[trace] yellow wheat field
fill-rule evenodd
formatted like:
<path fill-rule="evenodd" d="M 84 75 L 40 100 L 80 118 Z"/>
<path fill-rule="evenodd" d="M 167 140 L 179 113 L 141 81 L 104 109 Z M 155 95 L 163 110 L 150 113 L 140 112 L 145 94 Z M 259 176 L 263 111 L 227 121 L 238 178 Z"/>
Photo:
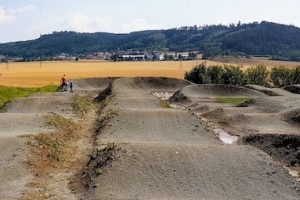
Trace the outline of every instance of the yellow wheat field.
<path fill-rule="evenodd" d="M 135 77 L 139 76 L 168 77 L 183 79 L 185 72 L 190 70 L 197 65 L 202 63 L 202 60 L 195 60 L 193 61 L 177 61 L 133 62 L 108 62 L 100 61 L 58 62 L 25 62 L 19 63 L 15 62 L 9 63 L 0 63 L 0 85 L 11 86 L 34 87 L 38 87 L 48 85 L 59 85 L 60 79 L 65 73 L 68 80 L 75 79 L 93 77 Z M 230 63 L 234 65 L 243 65 L 243 69 L 262 63 L 269 67 L 274 66 L 274 63 L 263 60 L 259 62 L 254 60 L 253 62 L 243 63 Z M 206 61 L 206 65 L 223 64 L 220 62 Z M 297 65 L 294 63 L 282 62 L 281 65 Z"/>

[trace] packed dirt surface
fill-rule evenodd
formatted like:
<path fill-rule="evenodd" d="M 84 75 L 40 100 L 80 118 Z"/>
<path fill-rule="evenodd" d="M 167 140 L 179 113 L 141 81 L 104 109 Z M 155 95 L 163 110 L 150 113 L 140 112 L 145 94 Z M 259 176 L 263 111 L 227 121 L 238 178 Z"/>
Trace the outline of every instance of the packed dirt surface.
<path fill-rule="evenodd" d="M 0 199 L 13 199 L 22 198 L 33 182 L 42 181 L 45 188 L 40 188 L 42 195 L 36 199 L 191 199 L 300 199 L 299 183 L 296 176 L 292 177 L 285 166 L 297 171 L 299 166 L 299 149 L 300 123 L 299 119 L 300 97 L 284 90 L 272 91 L 275 95 L 268 96 L 267 88 L 225 86 L 221 85 L 194 85 L 183 80 L 168 78 L 155 78 L 141 77 L 139 78 L 124 78 L 88 79 L 74 80 L 75 93 L 58 93 L 34 96 L 16 100 L 6 105 L 1 114 L 1 127 L 5 127 L 7 123 L 14 123 L 0 130 L 1 168 L 0 180 L 3 184 L 0 188 Z M 46 126 L 49 113 L 58 115 L 79 123 L 82 128 L 74 132 L 79 138 L 82 133 L 86 138 L 77 141 L 78 150 L 73 153 L 76 158 L 64 168 L 55 167 L 50 179 L 39 179 L 29 170 L 27 161 L 30 151 L 26 143 L 31 138 L 19 136 L 41 132 L 49 135 L 54 129 Z M 91 93 L 99 103 L 99 109 L 94 109 L 82 120 L 75 115 L 71 100 L 77 95 L 84 96 Z M 215 97 L 245 97 L 251 98 L 238 107 L 231 104 L 220 103 Z M 224 143 L 218 138 L 221 131 L 240 138 L 237 144 L 229 145 Z M 169 103 L 162 100 L 162 96 L 167 99 L 171 96 Z M 15 120 L 18 115 L 22 116 L 16 124 Z"/>

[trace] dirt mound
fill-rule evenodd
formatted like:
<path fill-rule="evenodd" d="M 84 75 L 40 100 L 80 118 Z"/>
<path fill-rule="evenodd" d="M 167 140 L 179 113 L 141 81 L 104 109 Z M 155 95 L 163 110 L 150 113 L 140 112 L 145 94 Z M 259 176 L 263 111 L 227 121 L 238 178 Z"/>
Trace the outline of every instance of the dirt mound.
<path fill-rule="evenodd" d="M 182 89 L 182 93 L 189 97 L 196 97 L 194 98 L 201 97 L 208 97 L 225 96 L 229 96 L 250 97 L 262 97 L 266 95 L 264 94 L 247 88 L 229 85 L 212 85 L 208 84 L 206 85 L 193 85 L 185 87 Z"/>
<path fill-rule="evenodd" d="M 278 161 L 286 163 L 290 166 L 296 167 L 300 167 L 300 135 L 280 134 L 260 134 L 258 135 L 251 135 L 243 137 L 242 141 L 246 144 L 248 144 L 262 150 L 266 152 Z"/>
<path fill-rule="evenodd" d="M 293 93 L 297 93 L 295 92 L 291 93 L 293 92 L 292 91 L 295 90 L 297 91 L 297 86 L 295 86 L 287 87 L 287 89 L 283 88 L 269 88 L 257 85 L 247 85 L 243 87 L 245 87 L 258 91 L 265 94 L 269 96 L 294 96 L 294 94 Z M 300 92 L 300 87 L 298 88 Z M 291 91 L 289 90 L 293 90 Z"/>
<path fill-rule="evenodd" d="M 246 115 L 242 114 L 238 114 L 231 116 L 226 120 L 230 123 L 232 124 L 239 123 L 237 124 L 244 123 L 250 123 L 250 121 Z"/>
<path fill-rule="evenodd" d="M 174 93 L 174 95 L 169 98 L 169 102 L 172 103 L 184 103 L 189 102 L 189 101 L 188 97 L 184 95 L 181 91 L 178 91 Z"/>
<path fill-rule="evenodd" d="M 260 98 L 252 100 L 251 100 L 248 102 L 246 102 L 246 105 L 251 107 L 252 106 L 259 108 L 259 110 L 260 110 L 265 113 L 278 113 L 286 109 L 288 107 L 281 103 L 285 100 L 281 97 L 275 97 L 269 98 L 271 97 L 262 97 L 264 98 Z"/>
<path fill-rule="evenodd" d="M 185 86 L 190 85 L 190 83 L 184 80 L 172 78 L 158 77 L 137 77 L 135 78 L 122 78 L 114 82 L 114 84 L 118 86 L 116 86 L 117 90 L 125 90 L 123 89 L 132 90 L 138 90 L 155 91 L 155 92 L 162 91 L 166 91 L 164 92 L 171 90 L 171 91 L 178 90 Z"/>
<path fill-rule="evenodd" d="M 299 94 L 300 94 L 300 84 L 296 85 L 293 85 L 284 87 L 283 89 L 288 91 L 292 93 Z"/>
<path fill-rule="evenodd" d="M 68 93 L 64 93 L 64 95 L 59 97 L 55 95 L 55 96 L 46 95 L 44 96 L 35 96 L 24 98 L 15 99 L 5 105 L 5 111 L 9 113 L 45 113 L 54 112 L 63 113 L 70 112 L 72 108 L 71 107 L 69 98 L 72 95 Z"/>
<path fill-rule="evenodd" d="M 206 118 L 211 119 L 222 120 L 226 118 L 226 116 L 223 108 L 218 108 L 213 110 L 202 114 L 203 117 Z"/>
<path fill-rule="evenodd" d="M 77 92 L 81 90 L 94 91 L 100 91 L 104 89 L 115 80 L 119 78 L 85 78 L 83 79 L 75 79 L 73 80 L 74 86 L 74 91 L 78 91 Z"/>
<path fill-rule="evenodd" d="M 285 121 L 293 125 L 295 125 L 300 126 L 300 109 L 297 109 L 293 110 L 283 114 L 283 117 L 284 121 Z"/>

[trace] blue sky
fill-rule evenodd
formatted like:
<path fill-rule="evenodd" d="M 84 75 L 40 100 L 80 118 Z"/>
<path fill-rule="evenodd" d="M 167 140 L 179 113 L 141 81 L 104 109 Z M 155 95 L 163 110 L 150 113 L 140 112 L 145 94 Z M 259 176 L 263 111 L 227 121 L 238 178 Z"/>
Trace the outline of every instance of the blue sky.
<path fill-rule="evenodd" d="M 29 0 L 0 0 L 0 42 L 23 41 L 37 38 L 42 34 L 52 33 L 54 31 L 65 31 L 63 30 L 82 32 L 99 32 L 128 33 L 133 31 L 153 29 L 165 29 L 183 26 L 221 24 L 237 23 L 239 20 L 243 23 L 265 20 L 285 24 L 292 24 L 300 27 L 300 0 L 253 0 L 249 1 L 225 0 L 123 0 Z"/>

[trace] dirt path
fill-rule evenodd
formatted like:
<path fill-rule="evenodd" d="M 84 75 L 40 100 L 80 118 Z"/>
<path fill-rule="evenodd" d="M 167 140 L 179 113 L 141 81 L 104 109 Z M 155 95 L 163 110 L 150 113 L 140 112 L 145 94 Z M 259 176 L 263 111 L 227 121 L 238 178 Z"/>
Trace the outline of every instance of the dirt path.
<path fill-rule="evenodd" d="M 115 144 L 116 152 L 107 166 L 101 168 L 99 176 L 93 178 L 88 190 L 78 195 L 83 199 L 299 199 L 299 193 L 295 189 L 295 182 L 282 167 L 277 164 L 265 153 L 253 147 L 245 145 L 228 146 L 221 143 L 217 137 L 206 131 L 204 126 L 195 115 L 184 110 L 162 108 L 159 99 L 150 94 L 154 92 L 165 91 L 177 91 L 181 87 L 171 86 L 167 87 L 168 80 L 164 83 L 145 79 L 119 79 L 113 83 L 113 98 L 105 111 L 114 110 L 118 113 L 98 137 L 97 143 L 99 148 L 108 144 Z"/>

